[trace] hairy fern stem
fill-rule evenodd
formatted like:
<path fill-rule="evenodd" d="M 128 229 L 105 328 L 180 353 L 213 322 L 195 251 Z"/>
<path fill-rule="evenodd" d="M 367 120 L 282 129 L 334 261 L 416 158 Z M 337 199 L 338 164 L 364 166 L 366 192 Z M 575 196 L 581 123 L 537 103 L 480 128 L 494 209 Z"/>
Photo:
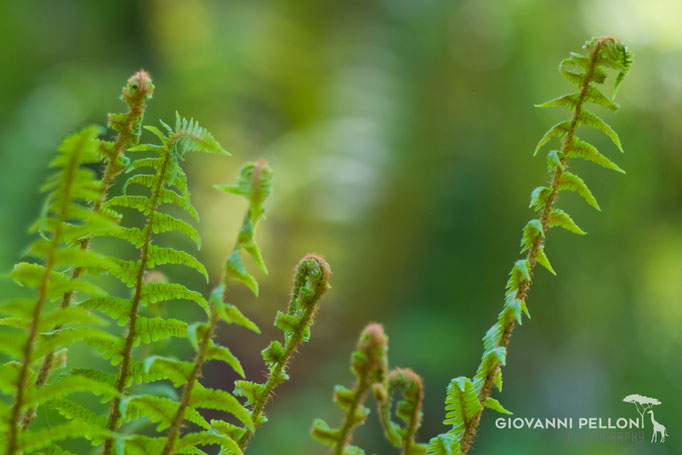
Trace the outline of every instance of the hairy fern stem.
<path fill-rule="evenodd" d="M 119 133 L 110 153 L 105 153 L 108 157 L 100 183 L 100 190 L 101 196 L 92 203 L 92 211 L 97 214 L 101 213 L 103 205 L 106 201 L 108 192 L 117 177 L 125 168 L 121 163 L 122 159 L 128 148 L 138 144 L 141 133 L 141 126 L 146 108 L 146 101 L 152 97 L 154 86 L 147 72 L 142 70 L 131 76 L 123 90 L 121 97 L 128 104 L 129 109 L 121 121 L 115 121 L 113 115 L 110 123 L 115 124 Z M 55 352 L 53 351 L 45 356 L 39 369 L 35 383 L 37 387 L 43 386 L 47 381 L 53 367 Z M 37 415 L 37 406 L 26 411 L 22 420 L 24 432 Z M 76 290 L 71 290 L 64 294 L 60 303 L 60 309 L 69 308 Z M 87 267 L 75 267 L 71 275 L 71 279 L 79 279 Z M 80 249 L 85 250 L 90 248 L 92 237 L 86 237 L 79 242 Z M 54 330 L 62 330 L 61 325 Z"/>
<path fill-rule="evenodd" d="M 575 134 L 580 122 L 583 105 L 585 104 L 588 91 L 593 80 L 601 49 L 605 42 L 613 39 L 613 37 L 605 37 L 596 41 L 589 58 L 589 62 L 574 110 L 573 116 L 567 133 L 564 137 L 561 146 L 560 166 L 555 167 L 549 183 L 550 192 L 546 203 L 540 214 L 540 218 L 543 234 L 536 237 L 526 256 L 529 265 L 528 270 L 528 277 L 519 284 L 517 298 L 524 302 L 531 287 L 534 269 L 538 262 L 538 258 L 545 241 L 545 234 L 549 229 L 551 215 L 555 203 L 558 198 L 560 179 L 566 170 L 569 156 L 574 143 Z M 466 454 L 472 446 L 486 401 L 490 396 L 497 372 L 501 366 L 501 362 L 497 362 L 496 367 L 490 370 L 478 394 L 479 400 L 482 406 L 472 419 L 468 422 L 460 440 L 461 444 L 461 454 Z M 498 347 L 502 347 L 506 350 L 509 344 L 510 338 L 516 324 L 516 320 L 511 318 L 503 328 L 503 335 Z"/>
<path fill-rule="evenodd" d="M 237 442 L 242 452 L 247 446 L 256 429 L 268 420 L 263 413 L 265 407 L 272 397 L 277 386 L 289 379 L 286 371 L 288 364 L 301 344 L 309 340 L 311 327 L 321 299 L 329 287 L 329 278 L 331 274 L 331 269 L 323 258 L 315 254 L 307 254 L 298 264 L 295 270 L 291 295 L 287 313 L 278 312 L 275 325 L 284 331 L 285 337 L 285 343 L 283 347 L 278 341 L 274 341 L 261 353 L 268 367 L 267 379 L 264 384 L 257 384 L 241 381 L 237 381 L 235 392 L 247 397 L 247 404 L 251 404 L 250 413 L 254 425 L 254 429 L 246 429 Z"/>
<path fill-rule="evenodd" d="M 115 385 L 117 390 L 121 395 L 125 389 L 128 380 L 130 364 L 132 360 L 132 351 L 136 335 L 136 323 L 138 316 L 138 310 L 142 296 L 144 281 L 144 273 L 146 269 L 154 221 L 154 216 L 158 208 L 160 195 L 172 155 L 169 146 L 166 151 L 162 165 L 157 177 L 156 185 L 152 193 L 150 211 L 147 217 L 144 235 L 144 243 L 141 249 L 140 262 L 136 275 L 135 289 L 129 316 L 128 330 L 125 338 L 119 375 Z M 114 431 L 119 427 L 121 396 L 120 394 L 113 399 L 107 427 L 109 431 Z M 113 438 L 106 438 L 103 455 L 111 455 L 113 448 Z"/>
<path fill-rule="evenodd" d="M 45 270 L 39 286 L 39 294 L 33 310 L 27 338 L 23 350 L 23 356 L 17 382 L 17 391 L 15 401 L 12 408 L 7 441 L 7 455 L 13 455 L 17 453 L 17 441 L 22 410 L 24 403 L 24 393 L 27 387 L 29 369 L 31 364 L 34 345 L 38 332 L 43 306 L 47 299 L 48 287 L 55 262 L 55 253 L 61 241 L 62 229 L 68 215 L 68 208 L 70 200 L 70 193 L 75 179 L 74 177 L 79 165 L 78 153 L 74 153 L 71 157 L 65 172 L 65 184 L 57 223 L 46 254 L 45 265 Z M 81 137 L 81 143 L 76 146 L 81 150 L 85 147 L 86 137 Z"/>

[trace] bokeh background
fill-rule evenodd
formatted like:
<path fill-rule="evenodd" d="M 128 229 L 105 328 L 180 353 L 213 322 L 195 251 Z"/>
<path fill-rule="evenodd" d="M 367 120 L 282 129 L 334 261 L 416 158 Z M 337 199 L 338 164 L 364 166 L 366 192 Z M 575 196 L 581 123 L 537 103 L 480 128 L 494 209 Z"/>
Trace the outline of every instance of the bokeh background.
<path fill-rule="evenodd" d="M 271 422 L 259 431 L 248 452 L 254 455 L 324 454 L 325 450 L 308 436 L 312 420 L 321 416 L 334 425 L 341 413 L 331 400 L 333 384 L 352 382 L 347 362 L 358 333 L 368 321 L 382 321 L 390 337 L 390 361 L 395 366 L 411 367 L 423 376 L 426 387 L 422 441 L 442 431 L 444 389 L 452 376 L 474 374 L 482 348 L 480 339 L 501 308 L 507 271 L 518 255 L 520 229 L 532 213 L 527 207 L 529 191 L 545 181 L 544 160 L 531 154 L 543 131 L 567 114 L 560 109 L 538 110 L 533 105 L 573 89 L 556 71 L 559 61 L 593 35 L 616 34 L 628 43 L 637 61 L 618 94 L 622 112 L 599 112 L 619 132 L 627 154 L 621 156 L 604 135 L 582 133 L 627 171 L 626 177 L 583 162 L 574 163 L 602 205 L 600 214 L 569 193 L 560 202 L 589 234 L 582 238 L 553 229 L 546 248 L 559 277 L 539 269 L 528 303 L 533 318 L 513 335 L 501 402 L 520 417 L 636 416 L 633 406 L 620 400 L 633 392 L 659 398 L 656 419 L 667 426 L 670 437 L 665 445 L 567 442 L 565 432 L 497 431 L 493 412 L 485 412 L 475 449 L 479 454 L 681 454 L 682 242 L 682 3 L 676 0 L 486 1 L 423 0 L 139 1 L 4 1 L 0 7 L 0 163 L 0 269 L 8 271 L 31 239 L 25 228 L 39 212 L 38 188 L 60 137 L 87 123 L 104 123 L 106 113 L 124 109 L 117 97 L 126 78 L 141 67 L 150 71 L 157 87 L 145 123 L 174 118 L 174 111 L 199 119 L 234 156 L 228 159 L 191 155 L 187 162 L 194 201 L 201 213 L 204 248 L 198 253 L 217 281 L 223 260 L 237 233 L 245 203 L 212 190 L 212 183 L 232 183 L 242 162 L 266 157 L 275 171 L 275 192 L 258 236 L 271 274 L 258 276 L 263 291 L 258 299 L 236 286 L 231 300 L 265 329 L 261 337 L 235 327 L 221 329 L 220 336 L 242 359 L 250 379 L 263 377 L 260 350 L 281 333 L 270 326 L 276 310 L 286 305 L 292 267 L 308 250 L 324 254 L 334 269 L 333 287 L 322 305 L 311 339 L 289 369 L 293 380 L 283 386 L 268 412 Z M 373 418 L 356 432 L 356 443 L 371 453 L 392 453 Z M 211 386 L 230 388 L 234 373 L 212 364 L 205 375 Z M 173 277 L 207 293 L 209 287 L 190 273 Z M 70 358 L 76 365 L 92 354 L 84 348 Z M 2 281 L 0 292 L 11 296 L 15 285 Z"/>

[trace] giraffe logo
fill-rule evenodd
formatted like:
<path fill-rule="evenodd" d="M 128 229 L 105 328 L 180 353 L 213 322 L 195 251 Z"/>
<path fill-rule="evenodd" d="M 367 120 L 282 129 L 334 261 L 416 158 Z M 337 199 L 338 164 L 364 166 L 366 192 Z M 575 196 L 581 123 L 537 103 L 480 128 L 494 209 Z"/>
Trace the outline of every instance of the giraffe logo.
<path fill-rule="evenodd" d="M 648 397 L 637 394 L 627 395 L 623 400 L 625 402 L 634 404 L 640 416 L 643 429 L 645 426 L 645 414 L 649 414 L 653 428 L 653 432 L 651 442 L 658 442 L 663 443 L 668 435 L 665 426 L 655 420 L 653 407 L 662 404 L 658 399 Z"/>

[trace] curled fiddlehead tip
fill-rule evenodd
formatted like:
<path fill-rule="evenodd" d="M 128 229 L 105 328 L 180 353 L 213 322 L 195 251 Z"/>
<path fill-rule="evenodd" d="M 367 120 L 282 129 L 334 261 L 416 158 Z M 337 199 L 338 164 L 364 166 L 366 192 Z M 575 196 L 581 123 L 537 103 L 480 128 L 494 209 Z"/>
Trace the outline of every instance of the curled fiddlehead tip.
<path fill-rule="evenodd" d="M 354 353 L 351 359 L 351 365 L 353 370 L 361 377 L 363 371 L 368 372 L 372 377 L 370 382 L 381 382 L 386 372 L 388 362 L 387 358 L 388 344 L 388 338 L 382 325 L 378 323 L 369 323 L 363 330 L 358 340 L 357 349 Z"/>
<path fill-rule="evenodd" d="M 150 99 L 152 97 L 154 89 L 154 85 L 148 72 L 144 70 L 140 70 L 130 77 L 125 87 L 123 88 L 122 97 L 129 105 L 135 104 L 136 100 Z"/>
<path fill-rule="evenodd" d="M 313 253 L 309 253 L 300 260 L 295 269 L 293 281 L 294 283 L 292 290 L 292 302 L 299 301 L 305 305 L 313 305 L 317 303 L 329 287 L 329 279 L 331 275 L 331 269 L 326 261 L 320 255 Z"/>

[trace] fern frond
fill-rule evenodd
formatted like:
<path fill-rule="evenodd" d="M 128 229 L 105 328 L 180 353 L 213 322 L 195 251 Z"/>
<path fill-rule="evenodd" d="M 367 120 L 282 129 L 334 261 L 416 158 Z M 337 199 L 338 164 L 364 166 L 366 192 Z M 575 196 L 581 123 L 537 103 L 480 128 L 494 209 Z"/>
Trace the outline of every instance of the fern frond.
<path fill-rule="evenodd" d="M 89 127 L 65 139 L 59 148 L 57 156 L 49 165 L 57 169 L 48 186 L 49 190 L 41 219 L 33 226 L 45 240 L 36 240 L 31 249 L 42 259 L 43 265 L 18 264 L 11 275 L 14 280 L 37 289 L 37 297 L 31 307 L 31 317 L 27 327 L 27 337 L 22 342 L 20 359 L 21 367 L 17 378 L 15 399 L 12 408 L 7 438 L 8 454 L 15 454 L 18 450 L 18 428 L 25 406 L 33 401 L 28 401 L 29 377 L 28 373 L 35 359 L 39 356 L 35 348 L 35 343 L 43 338 L 39 331 L 44 305 L 58 295 L 77 290 L 98 292 L 97 287 L 91 286 L 88 290 L 84 281 L 71 279 L 54 269 L 69 248 L 78 249 L 76 245 L 65 245 L 62 235 L 64 225 L 76 222 L 71 216 L 70 209 L 74 204 L 88 203 L 92 202 L 98 184 L 92 171 L 88 171 L 82 166 L 99 161 L 97 139 L 100 129 L 96 127 Z M 88 221 L 80 219 L 81 224 Z"/>
<path fill-rule="evenodd" d="M 332 448 L 335 455 L 343 455 L 352 441 L 352 433 L 354 428 L 364 423 L 370 411 L 364 405 L 367 394 L 373 384 L 383 384 L 388 367 L 387 353 L 388 339 L 384 332 L 383 327 L 379 324 L 369 324 L 363 331 L 358 340 L 357 349 L 351 354 L 351 370 L 357 379 L 352 390 L 338 385 L 334 392 L 334 400 L 345 413 L 341 427 L 337 429 L 332 429 L 323 421 L 319 419 L 315 421 L 311 433 L 316 440 Z M 390 422 L 390 415 L 384 415 L 383 423 Z M 382 391 L 386 396 L 383 402 L 388 402 L 388 391 Z"/>
<path fill-rule="evenodd" d="M 185 410 L 192 406 L 196 387 L 201 387 L 197 381 L 204 363 L 209 360 L 220 360 L 229 364 L 240 376 L 244 377 L 244 371 L 239 361 L 228 348 L 216 344 L 212 339 L 216 324 L 221 319 L 228 323 L 236 322 L 258 332 L 258 327 L 242 315 L 237 308 L 224 302 L 229 281 L 235 279 L 244 282 L 257 294 L 257 283 L 254 277 L 247 272 L 239 254 L 243 249 L 250 253 L 259 266 L 266 272 L 260 252 L 255 241 L 255 229 L 264 212 L 263 205 L 271 189 L 271 171 L 263 160 L 256 163 L 248 163 L 241 168 L 239 183 L 247 190 L 239 193 L 249 200 L 249 207 L 232 253 L 226 264 L 225 276 L 221 285 L 212 292 L 207 312 L 209 317 L 208 323 L 195 325 L 189 330 L 190 340 L 197 351 L 194 361 L 194 367 L 190 373 L 184 388 L 179 407 L 168 435 L 163 451 L 163 455 L 173 454 L 179 449 L 176 444 Z M 255 428 L 248 413 L 250 425 L 247 429 L 252 432 Z M 189 435 L 178 442 L 182 442 Z M 232 438 L 227 438 L 234 443 Z"/>
<path fill-rule="evenodd" d="M 416 434 L 421 424 L 422 418 L 423 384 L 420 376 L 409 369 L 394 369 L 388 373 L 385 384 L 375 384 L 374 394 L 377 399 L 380 420 L 386 437 L 395 447 L 403 448 L 403 455 L 422 455 L 426 453 L 426 445 L 415 442 Z M 402 390 L 403 400 L 399 401 L 396 408 L 396 414 L 405 423 L 404 428 L 392 421 L 391 414 L 393 407 L 393 395 L 396 389 Z"/>
<path fill-rule="evenodd" d="M 595 147 L 578 139 L 576 132 L 580 125 L 589 126 L 605 133 L 622 152 L 622 147 L 617 134 L 600 118 L 585 108 L 586 103 L 598 104 L 615 111 L 619 106 L 610 100 L 593 84 L 602 84 L 607 78 L 607 69 L 615 69 L 620 72 L 616 78 L 616 89 L 630 68 L 631 57 L 625 46 L 613 36 L 591 40 L 584 46 L 590 55 L 572 54 L 560 64 L 560 72 L 579 88 L 578 93 L 561 97 L 539 106 L 544 107 L 559 105 L 570 107 L 573 117 L 556 125 L 543 136 L 536 148 L 535 154 L 553 138 L 561 138 L 561 150 L 548 152 L 549 184 L 532 190 L 530 206 L 539 213 L 537 219 L 532 220 L 523 228 L 522 250 L 526 257 L 514 263 L 506 288 L 504 307 L 497 321 L 485 335 L 482 360 L 473 382 L 466 378 L 453 378 L 448 391 L 446 424 L 452 425 L 451 431 L 432 439 L 428 448 L 429 454 L 461 453 L 466 454 L 470 449 L 484 406 L 506 413 L 501 404 L 490 397 L 493 386 L 502 387 L 501 367 L 506 361 L 506 348 L 516 322 L 521 323 L 523 313 L 529 317 L 526 299 L 532 280 L 534 268 L 538 263 L 554 273 L 544 250 L 547 230 L 554 225 L 579 234 L 585 234 L 565 212 L 555 207 L 560 190 L 575 191 L 590 205 L 600 210 L 596 200 L 583 180 L 567 170 L 569 158 L 580 157 L 610 169 L 623 171 L 600 153 Z"/>
<path fill-rule="evenodd" d="M 119 134 L 114 142 L 101 141 L 95 140 L 95 151 L 107 162 L 102 178 L 96 182 L 90 169 L 74 169 L 75 180 L 79 183 L 72 187 L 70 200 L 79 199 L 90 204 L 88 208 L 70 203 L 66 206 L 67 218 L 83 220 L 81 223 L 61 223 L 62 236 L 67 244 L 75 245 L 77 241 L 81 252 L 89 249 L 91 237 L 98 233 L 112 230 L 112 220 L 103 215 L 106 211 L 103 207 L 107 197 L 107 193 L 116 178 L 129 162 L 125 156 L 126 150 L 138 143 L 141 132 L 141 126 L 147 101 L 152 97 L 154 86 L 148 74 L 143 70 L 131 76 L 122 92 L 121 99 L 125 101 L 129 109 L 126 114 L 110 114 L 108 125 Z M 54 365 L 54 353 L 48 353 L 42 361 L 36 381 L 38 388 L 46 382 Z M 64 288 L 59 308 L 69 308 L 76 288 Z M 87 265 L 74 264 L 70 278 L 77 284 Z M 26 411 L 22 420 L 23 428 L 27 428 L 36 415 L 36 409 Z M 82 163 L 94 163 L 100 161 L 90 152 L 88 157 Z M 45 190 L 55 184 L 55 179 L 48 180 Z M 51 226 L 49 219 L 44 225 Z M 58 155 L 57 162 L 61 159 Z"/>

